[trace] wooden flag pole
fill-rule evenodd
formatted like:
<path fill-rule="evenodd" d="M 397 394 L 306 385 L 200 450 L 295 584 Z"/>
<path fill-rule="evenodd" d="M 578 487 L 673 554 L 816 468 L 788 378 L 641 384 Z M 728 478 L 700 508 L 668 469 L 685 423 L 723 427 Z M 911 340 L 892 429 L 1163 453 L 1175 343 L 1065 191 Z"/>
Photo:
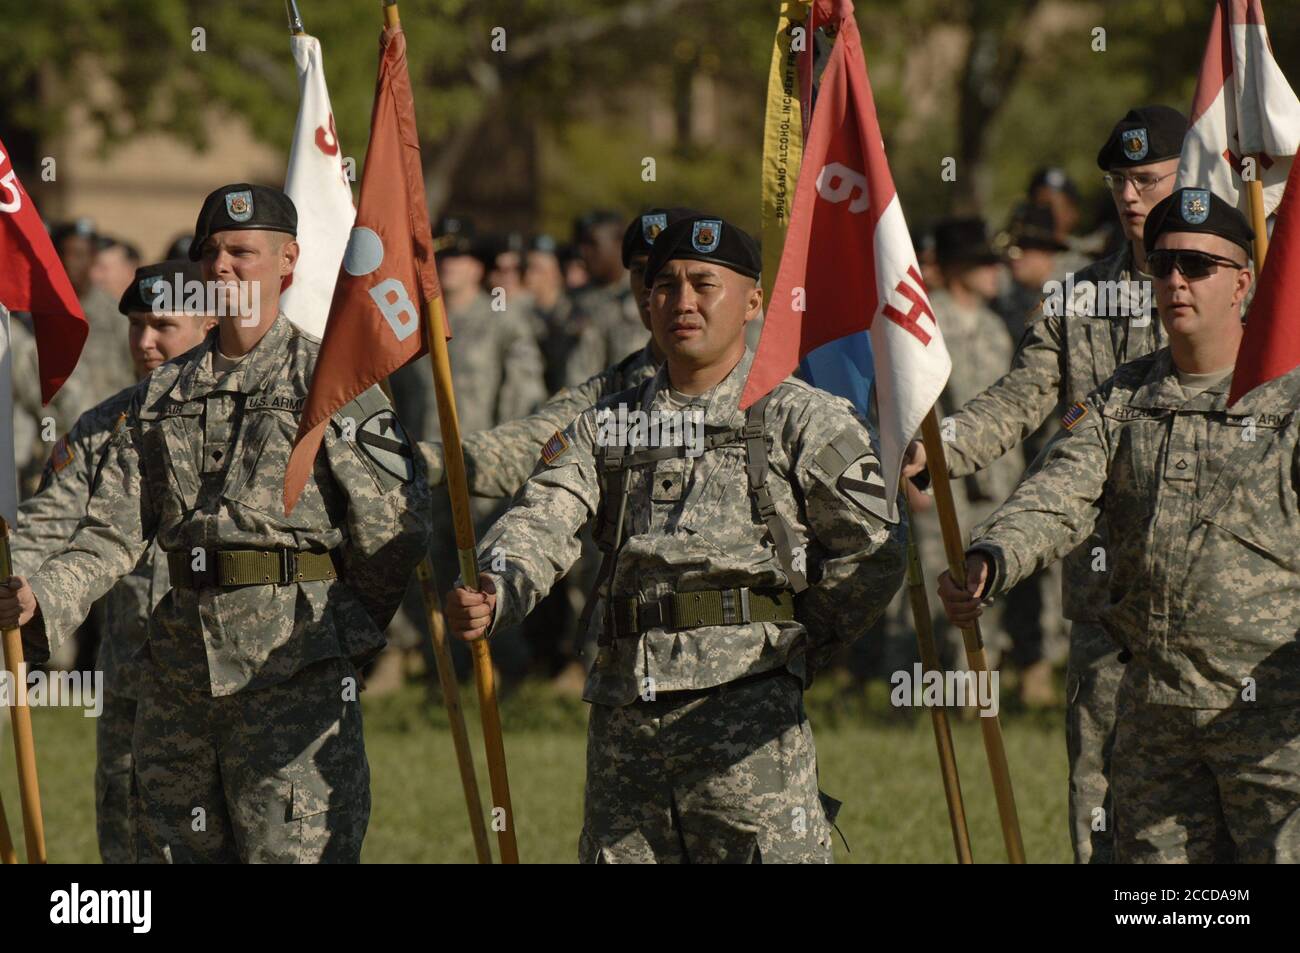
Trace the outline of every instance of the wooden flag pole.
<path fill-rule="evenodd" d="M 956 514 L 937 414 L 933 406 L 922 422 L 921 428 L 950 574 L 959 587 L 965 584 L 965 556 L 962 535 Z M 981 711 L 979 718 L 1008 858 L 1013 863 L 1025 863 L 1023 844 L 1007 758 L 998 715 Z M 962 629 L 968 663 L 977 678 L 987 678 L 988 667 L 978 621 Z"/>
<path fill-rule="evenodd" d="M 444 705 L 447 712 L 477 860 L 481 864 L 492 864 L 492 857 L 481 802 L 479 787 L 453 663 L 446 640 L 446 632 L 438 592 L 437 582 L 430 556 L 426 553 L 417 567 L 417 575 Z M 396 405 L 389 383 L 386 379 L 381 385 L 391 404 Z"/>
<path fill-rule="evenodd" d="M 3 645 L 6 667 L 11 674 L 17 697 L 9 702 L 18 775 L 19 789 L 28 863 L 46 863 L 47 861 L 31 715 L 26 696 L 26 682 L 23 676 L 24 658 L 19 628 L 3 630 Z M 7 521 L 0 515 L 0 579 L 7 580 L 12 576 L 12 562 L 9 544 L 9 529 Z"/>
<path fill-rule="evenodd" d="M 957 765 L 946 708 L 942 705 L 930 706 L 933 730 L 958 864 L 972 864 L 973 859 Z M 927 672 L 940 670 L 938 655 L 934 640 L 931 614 L 925 586 L 925 580 L 913 529 L 913 517 L 908 508 L 908 592 L 923 670 Z"/>
<path fill-rule="evenodd" d="M 445 456 L 446 478 L 450 499 L 462 581 L 468 589 L 477 590 L 480 586 L 475 552 L 476 542 L 469 502 L 468 488 L 447 348 L 444 335 L 445 313 L 442 300 L 437 298 L 426 302 L 422 324 L 433 372 L 434 385 Z M 471 642 L 472 655 L 493 800 L 494 827 L 498 832 L 498 848 L 502 864 L 515 864 L 519 862 L 501 726 L 490 650 L 486 637 Z"/>
<path fill-rule="evenodd" d="M 1262 182 L 1258 177 L 1262 156 L 1256 155 L 1255 160 L 1256 177 L 1246 183 L 1251 223 L 1255 235 L 1254 242 L 1255 281 L 1259 279 L 1265 262 L 1268 246 L 1268 236 Z"/>
<path fill-rule="evenodd" d="M 478 590 L 479 580 L 475 551 L 476 546 L 457 410 L 455 404 L 448 352 L 443 330 L 446 325 L 444 305 L 440 297 L 425 302 L 422 312 L 422 326 L 432 370 L 441 433 L 444 447 L 446 475 L 462 581 L 469 589 Z M 517 864 L 519 860 L 491 653 L 486 638 L 470 643 L 493 802 L 493 827 L 497 830 L 500 861 L 505 864 Z M 384 0 L 385 26 L 390 29 L 401 28 L 396 1 Z"/>

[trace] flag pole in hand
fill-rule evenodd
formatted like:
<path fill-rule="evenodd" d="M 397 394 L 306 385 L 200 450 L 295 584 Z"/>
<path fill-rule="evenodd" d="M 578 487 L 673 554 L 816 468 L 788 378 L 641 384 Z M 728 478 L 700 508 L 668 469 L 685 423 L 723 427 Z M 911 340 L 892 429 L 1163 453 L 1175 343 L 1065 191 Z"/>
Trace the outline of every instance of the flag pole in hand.
<path fill-rule="evenodd" d="M 443 300 L 439 297 L 424 302 L 422 309 L 423 333 L 431 364 L 441 433 L 446 457 L 446 478 L 452 511 L 455 536 L 462 579 L 466 587 L 477 591 L 479 583 L 475 551 L 476 543 L 471 513 L 459 422 L 456 409 L 446 339 L 442 331 L 447 325 Z M 518 864 L 519 860 L 496 690 L 490 650 L 486 639 L 478 639 L 471 644 L 472 656 L 493 801 L 493 827 L 497 830 L 500 861 L 506 864 Z M 397 3 L 384 0 L 385 26 L 390 29 L 401 28 Z"/>
<path fill-rule="evenodd" d="M 19 785 L 19 791 L 28 863 L 47 863 L 38 778 L 30 710 L 27 703 L 24 658 L 19 628 L 3 631 L 3 645 L 6 667 L 11 674 L 17 695 L 10 703 L 10 715 L 12 724 Z M 0 515 L 0 578 L 7 581 L 12 575 L 8 522 Z M 8 846 L 9 853 L 13 850 L 6 823 L 0 847 Z"/>

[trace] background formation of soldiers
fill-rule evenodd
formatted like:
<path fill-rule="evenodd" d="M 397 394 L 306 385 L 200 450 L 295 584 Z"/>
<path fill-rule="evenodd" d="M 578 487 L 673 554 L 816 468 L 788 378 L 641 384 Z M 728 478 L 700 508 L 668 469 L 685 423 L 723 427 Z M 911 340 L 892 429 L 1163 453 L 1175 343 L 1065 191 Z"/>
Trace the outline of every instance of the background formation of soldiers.
<path fill-rule="evenodd" d="M 97 797 L 100 849 L 105 860 L 356 860 L 369 814 L 368 774 L 354 685 L 381 691 L 429 664 L 422 610 L 408 573 L 427 547 L 457 635 L 490 635 L 506 686 L 538 674 L 591 702 L 583 860 L 829 860 L 834 801 L 817 790 L 815 753 L 800 694 L 817 672 L 831 671 L 847 691 L 912 664 L 916 648 L 902 596 L 902 526 L 843 477 L 877 472 L 873 431 L 847 404 L 791 378 L 753 416 L 735 410 L 762 318 L 757 246 L 740 228 L 691 208 L 595 211 L 577 220 L 568 246 L 547 235 L 483 235 L 466 218 L 443 218 L 434 228 L 486 595 L 458 591 L 434 393 L 423 361 L 392 377 L 394 408 L 412 438 L 399 476 L 332 426 L 301 504 L 285 517 L 278 487 L 319 344 L 278 314 L 279 281 L 296 262 L 296 211 L 281 191 L 239 182 L 212 192 L 187 235 L 155 266 L 81 220 L 52 235 L 91 324 L 82 364 L 50 408 L 40 408 L 31 328 L 13 316 L 18 464 L 25 491 L 14 561 L 30 585 L 0 600 L 0 612 L 20 612 L 32 660 L 103 669 L 109 696 L 98 729 Z M 1071 836 L 1077 860 L 1295 860 L 1300 849 L 1300 726 L 1292 725 L 1296 612 L 1295 497 L 1279 501 L 1267 478 L 1295 455 L 1295 371 L 1258 401 L 1275 441 L 1248 459 L 1232 453 L 1223 369 L 1184 367 L 1196 328 L 1167 329 L 1166 316 L 1122 298 L 1112 314 L 1082 291 L 1093 281 L 1151 281 L 1175 311 L 1223 278 L 1218 321 L 1237 324 L 1249 293 L 1249 228 L 1212 195 L 1203 218 L 1172 185 L 1187 120 L 1171 107 L 1147 106 L 1124 115 L 1096 156 L 1113 196 L 1118 223 L 1080 238 L 1076 186 L 1058 169 L 1042 169 L 998 235 L 977 218 L 944 219 L 918 234 L 919 259 L 955 366 L 940 403 L 959 517 L 974 539 L 972 593 L 946 589 L 935 611 L 945 668 L 965 667 L 954 620 L 982 611 L 985 638 L 1027 705 L 1059 704 L 1051 672 L 1065 657 Z M 612 454 L 596 440 L 600 411 L 617 406 L 701 412 L 713 442 L 703 456 Z M 150 280 L 179 272 L 194 280 L 265 278 L 262 325 L 245 334 L 203 315 L 160 315 L 149 299 Z M 925 493 L 904 482 L 931 585 L 946 566 L 936 520 Z M 1283 718 L 1240 706 L 1223 687 L 1252 676 Z M 1072 273 L 1076 297 L 1055 308 L 1039 304 L 1045 285 Z M 1231 639 L 1234 609 L 1267 623 L 1257 640 Z M 1233 788 L 1272 751 L 1277 784 Z M 1237 603 L 1220 594 L 1222 573 L 1261 581 Z M 335 416 L 392 413 L 376 389 Z M 1192 253 L 1218 256 L 1222 274 L 1198 275 Z M 1191 483 L 1164 462 L 1181 452 L 1195 463 Z M 1199 540 L 1201 512 L 1221 534 Z M 275 578 L 255 579 L 272 552 Z M 905 472 L 925 467 L 918 447 Z"/>

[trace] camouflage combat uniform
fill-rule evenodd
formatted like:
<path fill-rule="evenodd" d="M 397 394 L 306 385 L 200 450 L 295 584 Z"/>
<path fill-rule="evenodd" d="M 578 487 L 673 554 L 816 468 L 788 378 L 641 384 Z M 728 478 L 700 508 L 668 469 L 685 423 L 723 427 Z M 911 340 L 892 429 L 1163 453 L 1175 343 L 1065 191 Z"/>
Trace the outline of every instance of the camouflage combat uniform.
<path fill-rule="evenodd" d="M 139 859 L 182 861 L 356 861 L 369 817 L 368 773 L 352 668 L 382 648 L 384 629 L 428 540 L 429 502 L 422 461 L 401 456 L 405 440 L 380 392 L 373 387 L 333 416 L 309 481 L 291 515 L 283 514 L 283 477 L 319 348 L 319 340 L 298 330 L 282 314 L 235 369 L 213 373 L 217 331 L 186 355 L 157 369 L 138 391 L 108 444 L 87 513 L 71 542 L 30 579 L 40 611 L 24 633 L 38 650 L 65 640 L 100 595 L 137 565 L 155 539 L 168 557 L 172 587 L 154 610 L 141 660 L 145 666 L 134 737 Z"/>
<path fill-rule="evenodd" d="M 569 354 L 564 376 L 566 385 L 575 385 L 587 380 L 646 345 L 649 335 L 642 321 L 632 292 L 624 280 L 607 286 L 586 286 L 573 294 L 573 321 L 579 329 L 578 337 Z"/>
<path fill-rule="evenodd" d="M 939 403 L 946 414 L 957 410 L 998 380 L 1010 365 L 1015 347 L 1001 318 L 983 303 L 969 309 L 961 307 L 947 291 L 937 289 L 929 298 L 949 352 L 957 357 Z M 1015 447 L 987 466 L 951 483 L 959 525 L 967 532 L 993 512 L 995 508 L 1009 496 L 1024 469 L 1023 456 Z M 948 565 L 937 514 L 933 509 L 914 516 L 914 529 L 928 580 L 935 581 Z M 1001 652 L 1011 646 L 1002 611 L 1004 603 L 998 602 L 981 618 L 981 633 L 987 647 L 989 667 L 997 667 Z M 946 647 L 945 656 L 952 660 L 964 660 L 964 646 L 960 630 L 948 624 L 940 606 L 936 605 L 934 622 L 935 644 Z M 941 424 L 941 434 L 950 429 L 946 418 Z"/>
<path fill-rule="evenodd" d="M 1115 815 L 1116 862 L 1300 862 L 1300 436 L 1300 369 L 1257 388 L 1226 410 L 1231 374 L 1190 398 L 1176 376 L 1168 348 L 1124 366 L 1082 405 L 1087 411 L 1045 451 L 1041 467 L 992 518 L 972 547 L 990 554 L 996 565 L 993 594 L 1085 539 L 1102 511 L 1108 518 L 1111 552 L 1109 591 L 1099 597 L 1100 620 L 1127 653 L 1119 690 L 1119 718 L 1111 768 Z"/>
<path fill-rule="evenodd" d="M 516 623 L 531 611 L 578 554 L 577 531 L 599 513 L 598 537 L 611 555 L 593 617 L 601 643 L 584 695 L 591 704 L 584 826 L 579 843 L 582 861 L 831 861 L 830 826 L 817 786 L 815 751 L 802 704 L 802 687 L 829 657 L 864 632 L 897 590 L 903 574 L 903 526 L 886 524 L 882 485 L 868 432 L 846 402 L 791 379 L 776 387 L 760 418 L 736 409 L 753 354 L 749 353 L 710 393 L 687 399 L 669 389 L 666 367 L 636 389 L 611 396 L 548 440 L 537 469 L 480 546 L 480 565 L 498 589 L 495 628 Z M 693 406 L 703 409 L 712 448 L 693 458 L 670 446 L 633 451 L 602 436 L 602 411 L 621 406 L 662 410 Z M 623 532 L 612 517 L 624 495 L 602 490 L 602 484 L 628 480 Z M 630 461 L 626 470 L 607 469 L 617 458 Z"/>
<path fill-rule="evenodd" d="M 1073 294 L 1060 314 L 1036 313 L 1016 351 L 1010 372 L 952 416 L 951 439 L 944 443 L 951 475 L 965 476 L 985 467 L 1033 433 L 1058 405 L 1080 401 L 1111 377 L 1117 367 L 1162 347 L 1166 337 L 1152 304 L 1149 317 L 1134 317 L 1139 306 L 1127 293 L 1129 279 L 1137 280 L 1130 247 L 1076 274 Z M 1071 836 L 1077 862 L 1109 862 L 1113 828 L 1107 777 L 1115 723 L 1115 697 L 1122 670 L 1116 658 L 1118 649 L 1098 621 L 1115 555 L 1107 550 L 1105 520 L 1100 520 L 1092 535 L 1064 560 L 1064 614 L 1071 620 L 1067 696 L 1067 746 L 1069 755 Z M 1125 292 L 1116 298 L 1096 293 L 1096 281 L 1120 281 Z M 1105 810 L 1104 829 L 1096 830 L 1094 808 Z"/>
<path fill-rule="evenodd" d="M 82 355 L 72 376 L 77 379 L 80 390 L 81 405 L 74 408 L 74 418 L 137 381 L 128 346 L 123 335 L 123 317 L 118 308 L 118 303 L 97 287 L 93 287 L 79 299 L 89 324 L 89 333 L 82 351 Z"/>
<path fill-rule="evenodd" d="M 13 423 L 16 467 L 20 499 L 33 493 L 41 479 L 45 462 L 56 439 L 73 425 L 86 404 L 82 379 L 74 374 L 65 381 L 48 406 L 42 406 L 37 344 L 35 336 L 23 319 L 10 313 L 9 320 L 12 358 L 14 407 Z"/>
<path fill-rule="evenodd" d="M 100 636 L 96 667 L 103 677 L 102 711 L 96 722 L 95 798 L 97 838 L 103 863 L 133 863 L 137 854 L 130 806 L 133 769 L 132 742 L 142 669 L 135 657 L 147 639 L 149 613 L 170 587 L 165 559 L 156 559 L 156 545 L 95 605 L 91 615 Z M 88 507 L 102 454 L 119 420 L 128 410 L 137 388 L 133 385 L 82 415 L 51 452 L 38 493 L 19 505 L 19 529 L 12 547 L 16 574 L 26 576 L 33 574 L 47 557 L 59 551 L 71 537 Z"/>

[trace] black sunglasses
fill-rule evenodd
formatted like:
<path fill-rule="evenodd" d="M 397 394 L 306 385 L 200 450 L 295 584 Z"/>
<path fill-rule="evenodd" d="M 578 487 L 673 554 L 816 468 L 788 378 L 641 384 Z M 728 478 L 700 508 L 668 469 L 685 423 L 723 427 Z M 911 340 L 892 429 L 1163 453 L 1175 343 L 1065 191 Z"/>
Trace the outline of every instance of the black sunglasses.
<path fill-rule="evenodd" d="M 1243 269 L 1247 266 L 1235 261 L 1203 252 L 1190 250 L 1157 249 L 1148 253 L 1147 258 L 1149 270 L 1157 278 L 1167 278 L 1175 267 L 1189 280 L 1202 278 L 1210 274 L 1219 265 L 1230 266 L 1235 269 Z"/>

